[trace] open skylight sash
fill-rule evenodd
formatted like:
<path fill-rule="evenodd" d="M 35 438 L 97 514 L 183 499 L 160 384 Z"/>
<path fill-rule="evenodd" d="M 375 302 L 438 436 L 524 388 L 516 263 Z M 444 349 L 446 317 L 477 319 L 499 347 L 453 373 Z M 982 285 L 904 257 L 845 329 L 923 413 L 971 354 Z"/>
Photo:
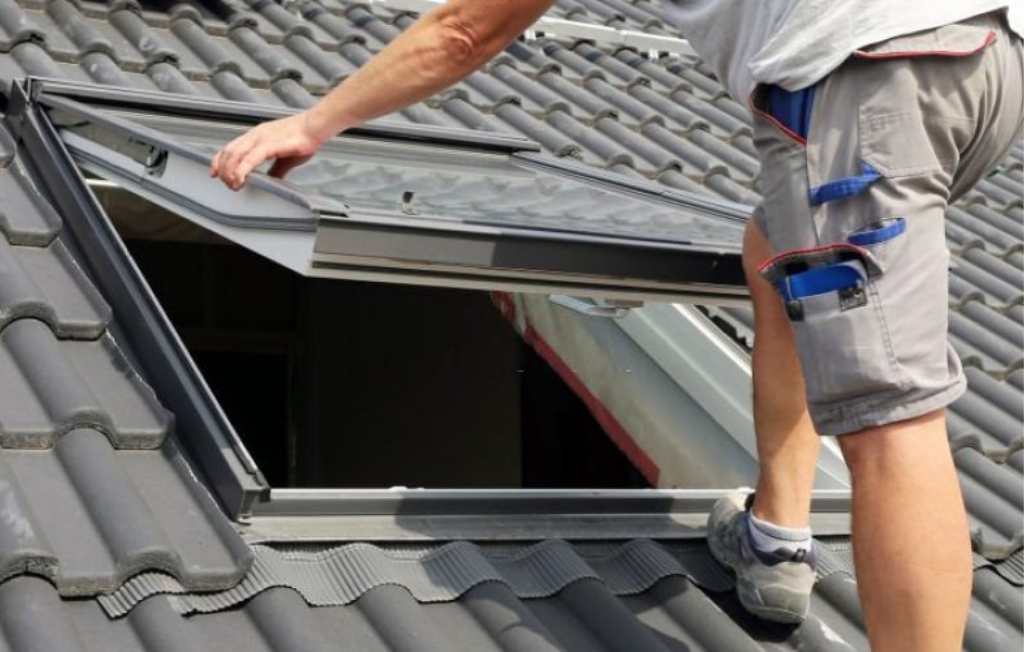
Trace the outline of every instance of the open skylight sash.
<path fill-rule="evenodd" d="M 159 112 L 161 107 L 137 105 L 100 109 L 69 98 L 44 92 L 35 97 L 48 111 L 63 140 L 80 165 L 236 243 L 307 276 L 393 282 L 436 286 L 626 298 L 735 303 L 745 295 L 739 252 L 740 226 L 733 211 L 695 201 L 687 204 L 651 183 L 617 183 L 614 177 L 572 166 L 561 172 L 553 158 L 507 143 L 490 142 L 477 149 L 465 140 L 446 136 L 436 143 L 382 134 L 345 135 L 328 143 L 311 163 L 294 172 L 287 183 L 256 172 L 243 189 L 235 193 L 208 175 L 212 154 L 246 124 Z"/>

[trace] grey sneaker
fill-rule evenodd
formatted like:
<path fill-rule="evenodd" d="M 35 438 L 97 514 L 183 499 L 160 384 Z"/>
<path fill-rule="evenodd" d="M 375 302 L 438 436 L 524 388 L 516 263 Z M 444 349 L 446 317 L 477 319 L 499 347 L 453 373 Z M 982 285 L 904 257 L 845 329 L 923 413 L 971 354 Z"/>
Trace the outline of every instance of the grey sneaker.
<path fill-rule="evenodd" d="M 742 493 L 735 493 L 720 499 L 713 507 L 708 519 L 707 534 L 710 551 L 717 561 L 735 573 L 739 600 L 746 610 L 762 619 L 779 623 L 794 624 L 802 622 L 808 613 L 810 597 L 815 580 L 815 556 L 813 546 L 807 555 L 802 550 L 795 553 L 783 550 L 766 553 L 754 549 L 750 544 L 748 509 L 753 497 Z"/>

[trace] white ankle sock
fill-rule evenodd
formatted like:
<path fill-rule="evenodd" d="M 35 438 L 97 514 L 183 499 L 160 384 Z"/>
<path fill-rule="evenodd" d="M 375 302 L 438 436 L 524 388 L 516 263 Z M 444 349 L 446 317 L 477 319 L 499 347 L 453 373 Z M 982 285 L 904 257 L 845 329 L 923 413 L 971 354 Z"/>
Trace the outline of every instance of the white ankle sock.
<path fill-rule="evenodd" d="M 781 526 L 758 519 L 751 510 L 748 514 L 750 525 L 751 544 L 762 552 L 770 553 L 775 552 L 782 548 L 794 553 L 801 549 L 809 554 L 812 544 L 812 533 L 810 528 L 792 528 Z"/>

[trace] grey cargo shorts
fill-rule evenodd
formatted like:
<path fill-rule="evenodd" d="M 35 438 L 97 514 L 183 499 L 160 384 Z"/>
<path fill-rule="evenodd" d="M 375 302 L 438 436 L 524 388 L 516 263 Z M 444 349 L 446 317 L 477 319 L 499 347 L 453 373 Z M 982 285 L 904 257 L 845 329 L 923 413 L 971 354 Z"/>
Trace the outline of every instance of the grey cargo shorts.
<path fill-rule="evenodd" d="M 949 256 L 943 222 L 947 206 L 991 169 L 1020 136 L 1024 110 L 1024 57 L 1020 40 L 1007 28 L 1000 12 L 880 43 L 858 52 L 814 88 L 803 137 L 782 121 L 768 99 L 772 87 L 758 87 L 750 101 L 755 117 L 754 138 L 761 160 L 763 201 L 752 217 L 777 254 L 761 266 L 759 273 L 777 288 L 789 315 L 805 377 L 809 411 L 819 435 L 841 435 L 918 416 L 946 406 L 964 392 L 966 384 L 959 359 L 947 341 Z"/>

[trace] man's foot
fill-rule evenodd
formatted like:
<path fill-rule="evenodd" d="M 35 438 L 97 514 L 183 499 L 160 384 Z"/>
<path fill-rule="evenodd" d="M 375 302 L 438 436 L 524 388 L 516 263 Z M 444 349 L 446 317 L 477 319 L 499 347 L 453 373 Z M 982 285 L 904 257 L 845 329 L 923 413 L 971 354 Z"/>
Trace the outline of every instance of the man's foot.
<path fill-rule="evenodd" d="M 738 596 L 742 605 L 751 613 L 765 620 L 793 625 L 802 622 L 808 613 L 810 597 L 815 580 L 815 556 L 813 546 L 808 543 L 801 546 L 788 545 L 787 541 L 760 534 L 755 542 L 752 536 L 749 507 L 752 497 L 742 493 L 735 493 L 720 499 L 713 507 L 708 519 L 707 534 L 710 550 L 717 561 L 734 572 L 736 576 Z M 765 548 L 766 541 L 777 541 L 778 545 Z"/>

